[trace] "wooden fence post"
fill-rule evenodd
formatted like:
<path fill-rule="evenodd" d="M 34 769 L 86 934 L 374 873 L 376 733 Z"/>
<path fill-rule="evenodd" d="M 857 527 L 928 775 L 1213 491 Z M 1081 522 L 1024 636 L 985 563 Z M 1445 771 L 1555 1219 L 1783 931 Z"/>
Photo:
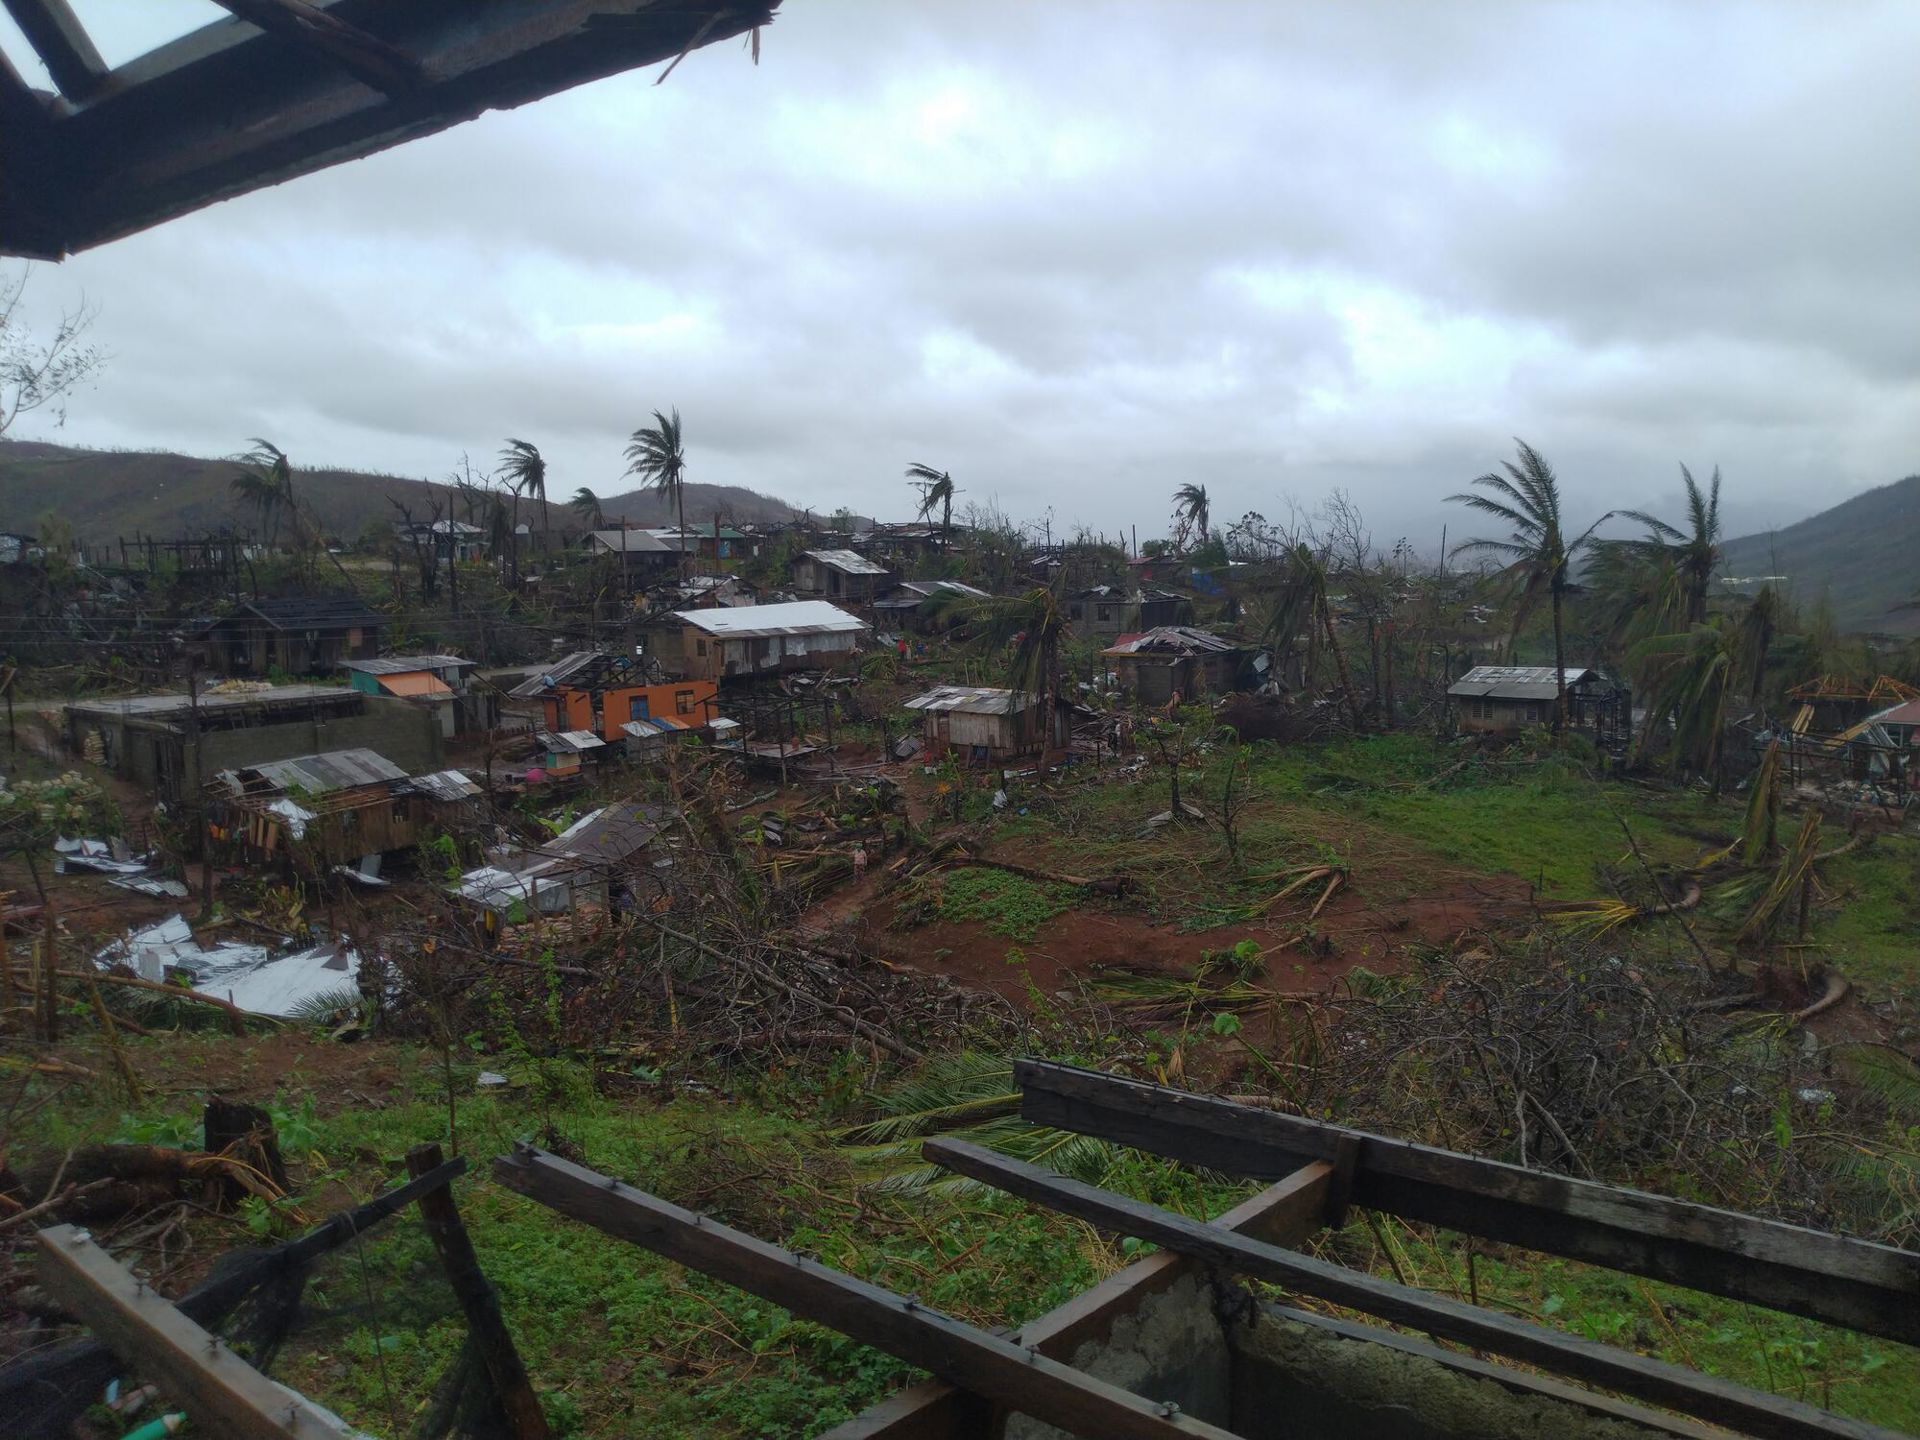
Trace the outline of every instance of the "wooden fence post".
<path fill-rule="evenodd" d="M 499 1399 L 514 1440 L 550 1440 L 546 1418 L 502 1317 L 496 1293 L 480 1268 L 472 1243 L 461 1221 L 449 1187 L 441 1187 L 419 1198 L 421 1216 L 444 1266 Z M 411 1148 L 406 1158 L 410 1175 L 419 1176 L 443 1163 L 439 1145 L 428 1143 Z"/>

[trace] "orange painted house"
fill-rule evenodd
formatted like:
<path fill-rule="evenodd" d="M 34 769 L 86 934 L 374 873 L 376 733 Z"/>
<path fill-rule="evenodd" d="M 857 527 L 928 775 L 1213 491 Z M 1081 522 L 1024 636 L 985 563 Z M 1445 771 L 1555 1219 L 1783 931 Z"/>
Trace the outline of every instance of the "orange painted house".
<path fill-rule="evenodd" d="M 626 738 L 621 727 L 630 721 L 657 717 L 682 720 L 693 726 L 704 726 L 710 712 L 705 702 L 717 696 L 718 686 L 709 680 L 689 680 L 647 685 L 625 685 L 590 691 L 561 683 L 541 696 L 546 730 L 551 732 L 588 731 L 612 742 Z"/>

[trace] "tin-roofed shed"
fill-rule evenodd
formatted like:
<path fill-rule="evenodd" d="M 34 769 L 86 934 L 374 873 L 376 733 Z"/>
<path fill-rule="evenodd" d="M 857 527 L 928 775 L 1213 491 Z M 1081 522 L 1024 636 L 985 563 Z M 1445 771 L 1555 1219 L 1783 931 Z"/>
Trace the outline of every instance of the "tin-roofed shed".
<path fill-rule="evenodd" d="M 1551 723 L 1558 688 L 1554 666 L 1484 666 L 1474 667 L 1448 687 L 1448 696 L 1457 703 L 1460 728 L 1466 733 L 1509 734 L 1530 726 Z M 1631 725 L 1629 693 L 1593 668 L 1568 668 L 1564 671 L 1571 725 L 1595 728 L 1608 743 Z"/>
<path fill-rule="evenodd" d="M 922 714 L 924 744 L 930 757 L 952 752 L 974 763 L 988 763 L 1039 750 L 1043 735 L 1043 715 L 1051 707 L 1053 732 L 1050 743 L 1062 747 L 1069 741 L 1065 707 L 1056 702 L 1049 708 L 1038 694 L 1001 688 L 974 686 L 938 686 L 904 702 L 904 707 Z"/>
<path fill-rule="evenodd" d="M 896 575 L 888 566 L 849 549 L 817 549 L 804 552 L 793 561 L 793 586 L 798 593 L 857 604 L 869 603 L 895 583 Z"/>

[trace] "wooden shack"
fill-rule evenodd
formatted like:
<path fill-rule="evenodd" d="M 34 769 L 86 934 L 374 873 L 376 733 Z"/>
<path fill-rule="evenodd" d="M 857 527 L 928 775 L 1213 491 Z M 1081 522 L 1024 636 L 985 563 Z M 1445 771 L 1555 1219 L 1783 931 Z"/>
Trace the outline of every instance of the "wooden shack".
<path fill-rule="evenodd" d="M 1253 648 L 1240 640 L 1187 626 L 1166 625 L 1127 637 L 1101 653 L 1116 675 L 1121 690 L 1143 705 L 1159 706 L 1178 701 L 1183 703 L 1205 694 L 1222 694 L 1251 687 Z"/>
<path fill-rule="evenodd" d="M 815 601 L 677 612 L 655 632 L 657 647 L 653 659 L 670 675 L 717 682 L 796 670 L 822 669 L 851 656 L 870 627 L 864 621 L 828 603 Z"/>
<path fill-rule="evenodd" d="M 263 677 L 275 671 L 288 675 L 322 675 L 336 670 L 344 660 L 375 658 L 387 619 L 353 595 L 307 595 L 274 597 L 243 604 L 232 613 L 206 624 L 197 635 L 206 667 L 216 674 Z"/>
<path fill-rule="evenodd" d="M 886 565 L 848 549 L 817 549 L 803 552 L 793 561 L 793 586 L 796 593 L 852 604 L 868 604 L 895 584 L 896 576 Z"/>
<path fill-rule="evenodd" d="M 481 791 L 457 770 L 414 777 L 375 751 L 364 748 L 293 757 L 222 771 L 208 786 L 208 834 L 216 853 L 255 864 L 293 863 L 301 868 L 326 869 L 372 855 L 407 849 L 422 839 L 430 825 L 445 822 L 454 811 L 469 810 Z"/>
<path fill-rule="evenodd" d="M 935 758 L 951 753 L 971 763 L 991 763 L 1034 752 L 1041 747 L 1044 734 L 1043 717 L 1051 707 L 1053 732 L 1046 742 L 1058 748 L 1069 742 L 1066 708 L 1056 703 L 1049 708 L 1040 695 L 1002 688 L 969 686 L 940 686 L 905 701 L 904 708 L 920 713 L 926 755 Z"/>

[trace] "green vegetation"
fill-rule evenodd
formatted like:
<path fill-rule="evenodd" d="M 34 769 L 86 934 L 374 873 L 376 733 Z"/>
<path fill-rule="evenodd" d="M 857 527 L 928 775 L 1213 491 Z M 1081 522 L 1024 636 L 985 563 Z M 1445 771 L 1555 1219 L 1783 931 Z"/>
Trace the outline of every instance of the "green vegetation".
<path fill-rule="evenodd" d="M 1038 882 L 1016 874 L 991 868 L 965 868 L 938 878 L 936 908 L 941 919 L 956 923 L 979 920 L 995 933 L 1019 941 L 1032 941 L 1043 924 L 1068 910 L 1074 897 L 1068 887 Z"/>

